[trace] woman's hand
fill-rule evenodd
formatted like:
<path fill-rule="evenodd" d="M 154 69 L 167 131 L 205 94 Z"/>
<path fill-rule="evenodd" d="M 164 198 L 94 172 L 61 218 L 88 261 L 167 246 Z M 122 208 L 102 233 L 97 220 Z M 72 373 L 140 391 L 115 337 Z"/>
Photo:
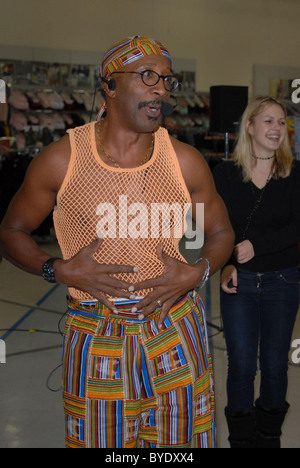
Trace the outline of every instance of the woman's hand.
<path fill-rule="evenodd" d="M 252 244 L 249 240 L 246 240 L 236 245 L 234 250 L 236 259 L 239 264 L 243 264 L 248 262 L 252 259 L 254 258 L 255 254 L 254 248 Z"/>
<path fill-rule="evenodd" d="M 236 267 L 232 265 L 227 265 L 223 270 L 220 278 L 220 282 L 222 290 L 226 293 L 231 294 L 236 294 L 237 292 L 238 282 L 238 278 L 237 271 Z M 232 287 L 229 287 L 229 284 L 232 280 Z"/>

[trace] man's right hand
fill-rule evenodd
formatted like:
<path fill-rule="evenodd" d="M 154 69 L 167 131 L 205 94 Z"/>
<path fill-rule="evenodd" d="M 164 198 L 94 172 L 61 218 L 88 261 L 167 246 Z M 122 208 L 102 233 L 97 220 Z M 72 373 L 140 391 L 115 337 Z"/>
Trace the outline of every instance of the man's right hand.
<path fill-rule="evenodd" d="M 113 302 L 109 300 L 107 296 L 127 298 L 128 299 L 135 298 L 128 289 L 132 285 L 126 282 L 116 279 L 111 275 L 119 273 L 130 273 L 138 271 L 136 267 L 132 266 L 114 265 L 116 264 L 106 265 L 100 264 L 94 259 L 93 255 L 100 247 L 103 240 L 98 238 L 88 246 L 81 249 L 75 256 L 68 260 L 57 260 L 53 265 L 56 281 L 79 290 L 86 292 L 94 298 L 100 301 L 104 304 L 111 310 L 116 313 L 117 312 Z"/>

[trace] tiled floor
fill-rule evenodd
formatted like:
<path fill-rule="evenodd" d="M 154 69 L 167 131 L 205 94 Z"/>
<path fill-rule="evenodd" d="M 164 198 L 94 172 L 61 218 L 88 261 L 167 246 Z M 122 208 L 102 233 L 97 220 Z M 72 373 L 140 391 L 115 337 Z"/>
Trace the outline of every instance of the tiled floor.
<path fill-rule="evenodd" d="M 0 364 L 0 448 L 64 448 L 64 419 L 60 387 L 61 383 L 61 338 L 58 328 L 58 324 L 66 308 L 66 289 L 61 286 L 51 286 L 39 278 L 23 273 L 4 260 L 0 266 L 0 337 L 6 341 L 6 363 Z M 228 448 L 227 429 L 223 413 L 226 402 L 226 382 L 227 360 L 223 334 L 214 328 L 208 332 L 213 336 L 212 343 L 214 362 L 217 411 L 218 441 L 218 448 Z M 300 400 L 298 391 L 300 384 L 300 365 L 291 365 L 289 371 L 289 392 L 288 399 L 291 407 L 284 426 L 282 444 L 284 448 L 300 448 Z M 217 326 L 221 326 L 219 310 L 218 275 L 215 275 L 208 284 L 208 288 L 202 291 L 203 299 L 207 306 L 208 320 Z M 50 244 L 42 247 L 53 256 L 57 253 L 57 244 Z M 298 319 L 294 334 L 294 339 L 300 339 L 300 319 Z M 12 330 L 17 327 L 18 331 Z"/>

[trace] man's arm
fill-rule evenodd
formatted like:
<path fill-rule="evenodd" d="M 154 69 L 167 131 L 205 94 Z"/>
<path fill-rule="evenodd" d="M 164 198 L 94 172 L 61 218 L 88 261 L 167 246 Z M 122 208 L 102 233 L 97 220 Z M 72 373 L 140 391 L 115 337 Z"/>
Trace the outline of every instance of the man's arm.
<path fill-rule="evenodd" d="M 210 274 L 217 272 L 226 262 L 232 253 L 234 244 L 234 235 L 225 205 L 220 196 L 217 194 L 211 172 L 202 155 L 192 147 L 172 138 L 173 145 L 178 158 L 182 173 L 188 189 L 191 195 L 192 203 L 193 218 L 196 222 L 196 209 L 198 203 L 204 203 L 204 245 L 201 252 L 201 257 L 207 258 L 210 264 Z M 164 273 L 158 278 L 149 279 L 134 286 L 136 290 L 154 288 L 152 292 L 140 302 L 139 309 L 144 317 L 153 312 L 157 307 L 157 299 L 163 304 L 159 324 L 161 325 L 169 310 L 176 300 L 182 295 L 195 288 L 201 284 L 207 265 L 205 260 L 193 265 L 186 264 L 167 256 L 163 251 L 163 246 L 159 246 L 157 254 L 159 259 L 164 263 L 165 267 Z"/>
<path fill-rule="evenodd" d="M 68 135 L 58 142 L 52 144 L 37 156 L 32 162 L 29 167 L 23 184 L 11 202 L 0 228 L 0 254 L 16 266 L 32 274 L 40 275 L 42 266 L 51 256 L 42 250 L 31 237 L 31 232 L 36 229 L 49 214 L 55 206 L 57 194 L 66 174 L 70 157 L 70 147 Z M 97 239 L 88 246 L 80 250 L 75 256 L 68 260 L 57 260 L 54 264 L 55 277 L 58 282 L 84 291 L 106 304 L 110 309 L 114 309 L 113 304 L 108 300 L 106 294 L 115 297 L 130 297 L 132 293 L 128 291 L 129 284 L 111 277 L 113 273 L 130 272 L 135 272 L 134 266 L 106 265 L 100 265 L 94 259 L 93 255 L 101 246 L 102 240 Z"/>
<path fill-rule="evenodd" d="M 210 271 L 212 275 L 220 269 L 226 262 L 232 253 L 234 244 L 234 234 L 224 202 L 217 192 L 211 172 L 205 160 L 198 150 L 188 145 L 173 140 L 173 144 L 178 157 L 184 179 L 191 196 L 192 202 L 193 218 L 197 223 L 196 208 L 198 203 L 204 204 L 204 244 L 200 255 L 208 259 L 210 263 Z"/>
<path fill-rule="evenodd" d="M 22 269 L 33 274 L 40 275 L 43 263 L 49 258 L 49 254 L 41 250 L 31 237 L 31 232 L 36 229 L 51 212 L 55 204 L 56 199 L 56 195 L 63 181 L 67 169 L 70 152 L 69 140 L 67 136 L 59 141 L 49 146 L 32 161 L 27 171 L 23 184 L 12 200 L 0 228 L 0 247 L 2 255 L 13 264 Z"/>

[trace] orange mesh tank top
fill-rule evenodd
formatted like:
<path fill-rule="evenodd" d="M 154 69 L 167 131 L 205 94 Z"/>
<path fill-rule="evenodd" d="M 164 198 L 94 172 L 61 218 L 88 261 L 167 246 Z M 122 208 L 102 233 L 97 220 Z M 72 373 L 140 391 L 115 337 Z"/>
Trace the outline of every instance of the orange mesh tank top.
<path fill-rule="evenodd" d="M 139 273 L 123 273 L 115 276 L 130 283 L 134 283 L 161 275 L 163 271 L 163 264 L 157 259 L 156 250 L 158 243 L 163 243 L 166 254 L 185 262 L 179 251 L 179 241 L 183 234 L 185 211 L 191 199 L 182 175 L 177 158 L 167 131 L 160 127 L 156 132 L 152 158 L 145 165 L 129 169 L 111 167 L 105 164 L 98 155 L 95 131 L 96 121 L 68 131 L 71 145 L 71 155 L 67 173 L 57 197 L 57 202 L 54 212 L 54 224 L 57 237 L 64 259 L 68 259 L 75 255 L 80 249 L 89 244 L 98 237 L 104 238 L 100 248 L 94 255 L 95 260 L 102 264 L 115 264 L 138 266 Z M 74 288 L 69 288 L 70 295 L 75 299 L 84 300 L 93 299 L 90 295 Z M 145 290 L 136 292 L 137 297 L 145 295 L 150 291 Z"/>

